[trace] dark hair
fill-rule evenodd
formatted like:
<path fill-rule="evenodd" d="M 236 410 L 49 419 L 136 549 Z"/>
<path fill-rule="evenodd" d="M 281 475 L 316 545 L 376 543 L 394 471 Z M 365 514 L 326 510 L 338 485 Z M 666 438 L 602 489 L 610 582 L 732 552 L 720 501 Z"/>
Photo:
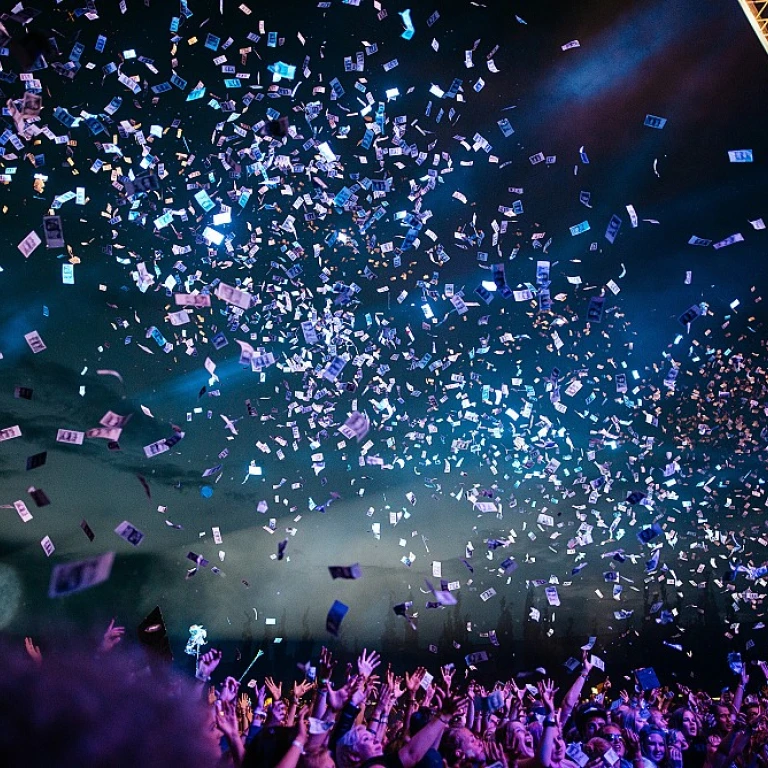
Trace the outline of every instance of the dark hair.
<path fill-rule="evenodd" d="M 421 706 L 417 711 L 412 714 L 409 729 L 409 735 L 412 737 L 428 724 L 431 718 L 431 713 L 429 709 Z"/>
<path fill-rule="evenodd" d="M 447 729 L 442 738 L 438 749 L 441 756 L 449 761 L 454 759 L 456 751 L 460 749 L 460 741 L 459 737 L 464 729 L 463 727 L 456 727 Z"/>
<path fill-rule="evenodd" d="M 681 706 L 673 711 L 668 717 L 668 721 L 669 727 L 678 730 L 682 730 L 683 720 L 686 712 L 690 712 L 696 716 L 692 709 L 687 706 Z"/>
<path fill-rule="evenodd" d="M 646 744 L 651 735 L 661 735 L 666 746 L 666 732 L 662 729 L 656 726 L 650 724 L 645 726 L 640 730 L 639 735 L 642 744 Z"/>
<path fill-rule="evenodd" d="M 198 690 L 168 672 L 157 672 L 153 678 L 146 670 L 145 661 L 127 654 L 117 652 L 95 659 L 78 652 L 47 655 L 40 668 L 21 657 L 17 650 L 0 643 L 0 758 L 0 763 L 8 768 L 30 768 L 49 765 L 89 767 L 108 765 L 112 768 L 151 768 L 172 765 L 208 768 L 217 757 L 215 740 L 206 738 L 207 715 Z"/>
<path fill-rule="evenodd" d="M 578 708 L 573 715 L 574 722 L 579 732 L 583 734 L 583 731 L 589 720 L 599 716 L 607 722 L 608 718 L 606 710 L 597 706 L 593 703 L 587 703 Z"/>
<path fill-rule="evenodd" d="M 278 764 L 289 748 L 296 733 L 296 728 L 284 726 L 273 726 L 262 729 L 247 746 L 245 758 L 243 764 L 245 768 L 255 767 L 264 768 L 270 768 Z"/>
<path fill-rule="evenodd" d="M 621 712 L 618 718 L 618 725 L 624 729 L 629 731 L 638 732 L 636 719 L 640 714 L 641 710 L 635 707 L 628 707 Z"/>

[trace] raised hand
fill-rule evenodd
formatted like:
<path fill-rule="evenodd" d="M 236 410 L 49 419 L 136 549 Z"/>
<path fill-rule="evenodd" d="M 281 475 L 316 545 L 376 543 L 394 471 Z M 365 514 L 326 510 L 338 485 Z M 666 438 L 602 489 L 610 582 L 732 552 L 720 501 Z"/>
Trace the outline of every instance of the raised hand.
<path fill-rule="evenodd" d="M 749 681 L 749 677 L 746 664 L 742 664 L 742 667 L 740 675 L 740 682 L 745 689 Z"/>
<path fill-rule="evenodd" d="M 302 683 L 295 682 L 293 685 L 293 689 L 292 693 L 293 699 L 297 702 L 313 687 L 313 683 L 309 682 L 305 679 Z"/>
<path fill-rule="evenodd" d="M 239 689 L 239 682 L 234 678 L 230 676 L 225 679 L 219 698 L 222 702 L 234 702 L 237 696 Z"/>
<path fill-rule="evenodd" d="M 274 702 L 282 698 L 282 683 L 276 684 L 272 677 L 265 677 L 265 685 L 271 696 Z"/>
<path fill-rule="evenodd" d="M 336 665 L 331 652 L 325 647 L 321 647 L 320 658 L 318 665 L 318 676 L 321 681 L 330 679 L 333 671 Z"/>
<path fill-rule="evenodd" d="M 222 656 L 222 652 L 216 649 L 211 649 L 210 651 L 200 656 L 198 660 L 196 676 L 200 679 L 209 679 L 213 672 L 217 667 L 221 660 Z"/>
<path fill-rule="evenodd" d="M 327 687 L 327 698 L 328 706 L 334 711 L 339 711 L 343 709 L 349 699 L 351 691 L 351 686 L 347 684 L 336 690 L 334 690 L 329 680 Z"/>
<path fill-rule="evenodd" d="M 626 752 L 629 758 L 640 754 L 640 745 L 639 736 L 636 731 L 629 729 L 622 729 L 623 734 L 626 746 Z"/>
<path fill-rule="evenodd" d="M 42 655 L 38 646 L 34 645 L 33 639 L 30 637 L 25 637 L 25 649 L 30 658 L 38 665 L 42 664 Z"/>
<path fill-rule="evenodd" d="M 219 700 L 215 706 L 215 722 L 216 726 L 228 739 L 233 740 L 239 738 L 239 729 L 234 702 Z"/>
<path fill-rule="evenodd" d="M 250 698 L 246 692 L 241 692 L 237 703 L 238 707 L 244 711 L 251 708 L 251 702 Z"/>
<path fill-rule="evenodd" d="M 357 661 L 358 673 L 365 678 L 370 677 L 373 672 L 380 664 L 380 656 L 375 650 L 368 654 L 367 649 L 364 649 Z"/>
<path fill-rule="evenodd" d="M 453 678 L 455 671 L 455 667 L 450 666 L 446 665 L 441 667 L 441 675 L 444 682 L 446 691 L 450 691 Z"/>
<path fill-rule="evenodd" d="M 426 669 L 423 667 L 418 667 L 411 676 L 407 671 L 405 674 L 405 687 L 412 699 L 414 698 L 419 687 L 426 673 Z"/>
<path fill-rule="evenodd" d="M 731 743 L 730 751 L 728 755 L 727 762 L 729 763 L 738 755 L 744 754 L 747 746 L 750 742 L 751 736 L 751 729 L 744 728 L 738 730 Z"/>
<path fill-rule="evenodd" d="M 368 681 L 364 676 L 358 675 L 350 684 L 350 692 L 351 690 L 350 703 L 354 706 L 359 707 L 365 701 L 367 694 L 367 687 Z"/>
<path fill-rule="evenodd" d="M 253 712 L 250 699 L 247 693 L 242 692 L 239 696 L 236 707 L 236 711 L 238 718 L 240 730 L 241 734 L 247 731 L 253 720 Z"/>
<path fill-rule="evenodd" d="M 304 706 L 299 711 L 297 717 L 297 725 L 298 729 L 297 733 L 296 740 L 302 744 L 305 744 L 309 735 L 309 726 L 308 719 L 310 711 L 309 706 Z"/>
<path fill-rule="evenodd" d="M 440 708 L 440 714 L 442 718 L 443 714 L 451 719 L 455 717 L 465 715 L 469 702 L 467 698 L 459 695 L 447 695 L 442 702 Z"/>
<path fill-rule="evenodd" d="M 265 704 L 266 694 L 266 685 L 260 687 L 256 687 L 256 706 L 258 710 L 263 712 Z"/>
<path fill-rule="evenodd" d="M 387 684 L 383 684 L 380 689 L 378 699 L 381 706 L 385 711 L 389 711 L 394 703 L 394 699 L 392 697 L 392 690 Z"/>
<path fill-rule="evenodd" d="M 589 673 L 592 669 L 593 665 L 590 660 L 591 656 L 590 655 L 590 651 L 584 650 L 582 653 L 582 661 L 583 669 L 585 673 Z"/>
<path fill-rule="evenodd" d="M 403 684 L 403 678 L 395 675 L 389 685 L 391 692 L 394 701 L 400 699 L 405 692 L 405 688 Z"/>
<path fill-rule="evenodd" d="M 538 683 L 538 688 L 542 701 L 550 715 L 555 712 L 554 697 L 559 689 L 554 686 L 554 682 L 550 679 Z"/>
<path fill-rule="evenodd" d="M 120 626 L 115 626 L 115 621 L 113 618 L 104 634 L 99 647 L 99 650 L 104 653 L 112 651 L 117 644 L 121 641 L 126 629 Z"/>
<path fill-rule="evenodd" d="M 508 763 L 505 751 L 493 738 L 484 742 L 486 758 L 489 762 L 500 763 L 504 768 L 508 768 Z"/>

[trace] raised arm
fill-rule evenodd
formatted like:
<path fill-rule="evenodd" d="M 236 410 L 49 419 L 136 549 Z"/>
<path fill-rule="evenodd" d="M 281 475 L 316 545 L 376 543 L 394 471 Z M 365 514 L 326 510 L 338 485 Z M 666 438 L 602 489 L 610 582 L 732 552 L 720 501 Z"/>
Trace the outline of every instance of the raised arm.
<path fill-rule="evenodd" d="M 228 700 L 218 699 L 215 704 L 215 724 L 218 729 L 225 737 L 229 745 L 231 755 L 235 766 L 241 766 L 245 756 L 245 748 L 240 733 L 234 700 Z"/>
<path fill-rule="evenodd" d="M 736 692 L 734 696 L 733 705 L 736 715 L 738 715 L 742 707 L 744 697 L 745 689 L 749 681 L 746 664 L 742 664 L 740 679 Z"/>
<path fill-rule="evenodd" d="M 589 659 L 589 651 L 583 651 L 582 656 L 582 671 L 571 686 L 565 696 L 561 705 L 561 722 L 566 723 L 572 712 L 579 702 L 584 684 L 593 666 Z"/>
<path fill-rule="evenodd" d="M 308 707 L 303 707 L 298 714 L 298 732 L 289 749 L 274 768 L 296 768 L 304 750 L 308 735 L 308 727 L 307 723 Z"/>
<path fill-rule="evenodd" d="M 195 677 L 198 690 L 201 698 L 206 697 L 206 689 L 211 677 L 221 660 L 222 656 L 222 652 L 216 649 L 212 649 L 199 657 L 197 663 Z"/>
<path fill-rule="evenodd" d="M 286 719 L 286 725 L 290 727 L 294 726 L 297 709 L 302 698 L 314 685 L 306 680 L 305 679 L 303 682 L 293 684 L 292 692 L 290 698 L 289 707 Z"/>
<path fill-rule="evenodd" d="M 546 680 L 538 684 L 540 696 L 545 709 L 545 716 L 543 726 L 543 732 L 537 756 L 537 762 L 544 768 L 550 768 L 552 764 L 552 758 L 558 727 L 557 713 L 553 702 L 557 691 L 552 680 Z"/>
<path fill-rule="evenodd" d="M 407 693 L 406 702 L 406 707 L 404 719 L 403 728 L 406 738 L 409 738 L 410 730 L 410 724 L 413 713 L 418 709 L 417 693 L 426 672 L 425 667 L 418 667 L 411 676 L 405 672 L 405 685 Z"/>
<path fill-rule="evenodd" d="M 448 727 L 453 717 L 463 715 L 467 706 L 467 699 L 456 696 L 446 696 L 444 700 L 439 714 L 431 720 L 405 745 L 397 752 L 404 768 L 413 768 L 425 755 L 428 750 L 445 731 Z"/>

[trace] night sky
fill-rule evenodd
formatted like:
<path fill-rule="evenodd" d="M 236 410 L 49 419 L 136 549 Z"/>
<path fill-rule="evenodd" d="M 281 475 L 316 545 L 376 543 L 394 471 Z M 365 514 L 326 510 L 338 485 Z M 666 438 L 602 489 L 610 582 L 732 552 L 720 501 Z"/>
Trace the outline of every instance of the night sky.
<path fill-rule="evenodd" d="M 410 9 L 414 35 L 404 39 L 403 5 L 290 2 L 244 11 L 233 2 L 139 3 L 83 8 L 67 0 L 30 18 L 0 16 L 12 42 L 2 42 L 3 133 L 0 340 L 0 430 L 18 425 L 22 435 L 0 442 L 3 526 L 0 538 L 0 629 L 47 643 L 104 627 L 113 616 L 130 630 L 159 605 L 179 664 L 190 624 L 203 624 L 237 676 L 260 647 L 273 666 L 305 661 L 327 642 L 343 656 L 375 645 L 393 660 L 465 664 L 468 653 L 487 652 L 479 674 L 559 665 L 594 634 L 597 652 L 616 673 L 652 662 L 666 675 L 725 676 L 727 650 L 760 657 L 768 539 L 764 474 L 768 429 L 764 311 L 768 60 L 737 2 L 439 2 Z M 16 125 L 10 113 L 22 108 L 24 23 L 56 41 L 28 88 L 43 99 L 38 121 Z M 52 568 L 111 553 L 116 553 L 109 579 L 73 595 L 48 597 Z M 337 638 L 326 631 L 326 614 L 335 599 L 350 607 Z M 42 217 L 59 215 L 66 245 L 46 247 Z M 327 567 L 356 564 L 362 578 L 332 580 Z M 114 533 L 125 520 L 145 535 L 136 547 Z M 104 437 L 87 430 L 111 427 L 107 412 L 130 418 Z M 86 433 L 78 446 L 57 441 L 57 430 Z M 275 85 L 268 64 L 297 68 Z M 339 431 L 350 418 L 362 425 L 360 440 Z M 178 315 L 190 293 L 209 305 Z M 33 231 L 42 242 L 25 257 L 22 242 Z M 35 353 L 25 336 L 36 330 L 47 348 Z M 751 150 L 752 162 L 730 162 L 729 152 Z M 43 489 L 51 504 L 39 507 L 29 489 Z M 26 524 L 13 504 L 20 499 L 33 517 Z M 605 236 L 613 216 L 622 220 L 616 236 Z M 40 542 L 48 535 L 56 549 L 48 558 Z M 63 266 L 72 266 L 74 284 L 63 284 Z M 405 603 L 414 626 L 392 609 Z"/>

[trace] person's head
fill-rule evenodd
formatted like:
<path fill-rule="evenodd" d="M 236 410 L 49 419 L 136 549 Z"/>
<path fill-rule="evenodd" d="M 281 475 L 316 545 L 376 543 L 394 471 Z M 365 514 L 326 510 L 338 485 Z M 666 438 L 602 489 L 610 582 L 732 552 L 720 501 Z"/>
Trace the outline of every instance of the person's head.
<path fill-rule="evenodd" d="M 501 735 L 500 742 L 509 756 L 514 759 L 529 758 L 534 756 L 534 749 L 533 736 L 521 721 L 509 721 Z"/>
<path fill-rule="evenodd" d="M 209 768 L 220 754 L 218 744 L 221 732 L 212 730 L 213 723 L 199 696 L 186 681 L 160 670 L 150 675 L 145 659 L 117 652 L 100 657 L 96 662 L 91 655 L 78 652 L 48 654 L 40 668 L 17 656 L 14 649 L 0 647 L 0 753 L 7 768 L 36 765 L 108 765 L 112 768 L 150 767 L 172 765 Z"/>
<path fill-rule="evenodd" d="M 643 715 L 641 709 L 634 707 L 628 707 L 623 712 L 623 713 L 619 719 L 619 725 L 625 730 L 631 731 L 638 733 L 647 725 L 647 719 Z"/>
<path fill-rule="evenodd" d="M 287 712 L 286 704 L 283 700 L 277 699 L 271 704 L 266 721 L 266 726 L 273 726 L 282 724 L 284 722 Z"/>
<path fill-rule="evenodd" d="M 759 700 L 755 698 L 751 698 L 744 704 L 743 711 L 748 724 L 751 726 L 755 726 L 761 715 L 761 706 Z"/>
<path fill-rule="evenodd" d="M 429 709 L 425 707 L 421 707 L 412 714 L 409 725 L 409 735 L 412 737 L 428 724 L 431 718 L 431 714 Z"/>
<path fill-rule="evenodd" d="M 685 735 L 680 729 L 673 728 L 668 731 L 666 740 L 668 748 L 676 747 L 683 752 L 689 748 L 689 744 Z"/>
<path fill-rule="evenodd" d="M 651 726 L 647 726 L 640 731 L 640 745 L 643 756 L 658 765 L 663 761 L 667 751 L 665 734 L 662 730 Z"/>
<path fill-rule="evenodd" d="M 443 736 L 440 744 L 439 751 L 442 756 L 447 762 L 449 766 L 461 766 L 475 762 L 485 761 L 485 751 L 482 743 L 468 728 L 460 727 L 448 729 Z"/>
<path fill-rule="evenodd" d="M 587 741 L 595 736 L 598 732 L 607 722 L 607 714 L 605 710 L 593 704 L 589 703 L 578 709 L 574 716 L 576 726 L 583 741 Z"/>
<path fill-rule="evenodd" d="M 369 759 L 383 754 L 382 744 L 371 731 L 363 725 L 355 725 L 338 742 L 336 748 L 336 755 L 338 768 L 354 768 Z"/>
<path fill-rule="evenodd" d="M 615 724 L 609 723 L 602 728 L 597 735 L 609 742 L 613 749 L 620 758 L 624 757 L 626 753 L 626 746 L 621 729 Z"/>
<path fill-rule="evenodd" d="M 684 707 L 676 710 L 670 715 L 669 720 L 670 726 L 681 731 L 689 745 L 692 740 L 698 736 L 699 732 L 699 725 L 697 717 L 690 709 Z"/>
<path fill-rule="evenodd" d="M 735 717 L 729 705 L 721 702 L 716 704 L 714 710 L 716 731 L 722 736 L 726 735 L 731 729 L 735 721 Z"/>

